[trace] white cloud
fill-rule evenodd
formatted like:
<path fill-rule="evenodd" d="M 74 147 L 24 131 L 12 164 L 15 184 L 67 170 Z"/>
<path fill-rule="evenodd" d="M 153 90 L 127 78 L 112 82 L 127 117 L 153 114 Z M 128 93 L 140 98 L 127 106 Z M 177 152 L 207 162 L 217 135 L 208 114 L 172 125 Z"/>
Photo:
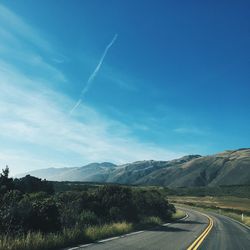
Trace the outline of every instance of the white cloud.
<path fill-rule="evenodd" d="M 2 32 L 5 39 L 0 50 L 6 56 L 10 52 L 9 57 L 0 59 L 0 166 L 9 165 L 13 174 L 43 167 L 55 167 L 79 165 L 95 161 L 110 161 L 118 164 L 136 160 L 153 159 L 171 159 L 184 154 L 177 152 L 173 152 L 152 144 L 144 143 L 132 136 L 131 127 L 106 117 L 93 108 L 84 103 L 74 112 L 74 116 L 70 116 L 68 112 L 75 102 L 72 98 L 62 93 L 54 87 L 55 83 L 65 84 L 66 79 L 65 75 L 47 61 L 37 52 L 29 48 L 28 43 L 32 43 L 46 52 L 48 57 L 54 58 L 50 51 L 52 46 L 33 28 L 25 23 L 22 19 L 4 7 L 0 4 L 0 27 L 9 32 Z M 20 53 L 19 46 L 24 45 L 25 49 Z M 12 51 L 8 46 L 8 41 L 13 44 Z"/>
<path fill-rule="evenodd" d="M 44 39 L 42 34 L 26 23 L 23 19 L 18 16 L 13 12 L 4 6 L 0 4 L 0 39 L 1 41 L 0 46 L 1 64 L 6 64 L 11 62 L 19 65 L 23 68 L 26 66 L 29 70 L 28 74 L 32 75 L 36 74 L 37 79 L 38 77 L 56 81 L 67 81 L 65 75 L 47 61 L 51 61 L 57 63 L 61 63 L 68 59 L 56 50 L 48 41 L 48 39 Z M 43 57 L 40 55 L 46 55 Z"/>
<path fill-rule="evenodd" d="M 14 77 L 10 75 L 0 78 L 0 115 L 1 119 L 0 128 L 0 138 L 4 138 L 13 144 L 21 144 L 23 148 L 30 148 L 34 147 L 34 151 L 29 152 L 31 159 L 35 158 L 39 161 L 44 162 L 44 159 L 39 159 L 39 151 L 35 150 L 38 145 L 41 151 L 55 151 L 56 155 L 54 165 L 62 165 L 61 161 L 57 163 L 60 153 L 73 159 L 76 155 L 78 159 L 83 159 L 77 163 L 82 164 L 94 161 L 111 161 L 117 163 L 123 163 L 131 161 L 146 159 L 167 159 L 174 158 L 182 154 L 169 151 L 151 144 L 144 144 L 133 138 L 130 134 L 130 129 L 120 122 L 109 119 L 101 115 L 92 108 L 83 104 L 78 110 L 74 117 L 68 115 L 67 111 L 74 102 L 69 97 L 40 86 L 35 80 L 29 82 L 29 79 L 25 79 L 25 76 L 14 74 Z M 19 169 L 22 167 L 27 168 L 36 168 L 42 164 L 34 164 L 33 159 L 27 166 L 27 157 L 23 161 L 19 156 L 19 165 L 14 167 Z M 20 81 L 37 84 L 40 87 L 32 88 L 20 86 Z M 1 158 L 0 164 L 5 165 L 10 157 L 8 153 L 8 159 Z M 4 150 L 6 145 L 0 145 L 0 150 Z"/>
<path fill-rule="evenodd" d="M 7 8 L 4 5 L 0 4 L 0 15 L 1 25 L 8 27 L 8 33 L 5 32 L 5 35 L 12 36 L 12 37 L 16 36 L 24 39 L 28 42 L 33 44 L 33 45 L 37 46 L 42 49 L 47 51 L 52 52 L 52 48 L 48 41 L 46 39 L 42 38 L 42 35 L 36 30 L 25 22 L 23 19 Z M 14 34 L 14 36 L 11 35 Z"/>

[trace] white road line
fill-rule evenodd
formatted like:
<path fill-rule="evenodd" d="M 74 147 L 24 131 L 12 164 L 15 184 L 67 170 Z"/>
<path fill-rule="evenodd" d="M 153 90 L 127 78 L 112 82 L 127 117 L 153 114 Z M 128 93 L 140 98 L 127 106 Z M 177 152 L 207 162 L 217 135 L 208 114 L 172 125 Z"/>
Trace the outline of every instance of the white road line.
<path fill-rule="evenodd" d="M 87 244 L 79 245 L 79 246 L 67 249 L 68 250 L 76 250 L 80 248 L 85 248 L 94 244 L 95 243 L 91 243 Z"/>
<path fill-rule="evenodd" d="M 120 236 L 115 236 L 117 237 L 108 238 L 103 240 L 97 241 L 97 243 L 101 243 L 110 241 L 120 238 Z"/>
<path fill-rule="evenodd" d="M 131 236 L 134 235 L 139 234 L 144 232 L 146 231 L 137 231 L 135 232 L 134 232 L 120 236 L 121 237 Z"/>
<path fill-rule="evenodd" d="M 164 226 L 166 226 L 172 223 L 166 223 L 164 224 L 162 225 Z"/>

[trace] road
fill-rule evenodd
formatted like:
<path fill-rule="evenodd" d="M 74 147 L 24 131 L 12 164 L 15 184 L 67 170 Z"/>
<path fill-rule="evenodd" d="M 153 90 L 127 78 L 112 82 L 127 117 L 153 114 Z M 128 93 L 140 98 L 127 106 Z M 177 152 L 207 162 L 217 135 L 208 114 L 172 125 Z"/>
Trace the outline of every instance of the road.
<path fill-rule="evenodd" d="M 206 228 L 208 224 L 208 218 L 196 211 L 185 208 L 189 218 L 180 221 L 156 228 L 143 231 L 133 234 L 106 240 L 80 247 L 71 249 L 78 250 L 84 249 L 91 250 L 135 250 L 139 249 L 152 250 L 163 250 L 161 249 L 176 250 L 187 249 L 201 234 Z M 250 249 L 250 230 L 226 217 L 212 213 L 207 213 L 213 220 L 214 224 L 212 229 L 201 245 L 199 249 L 214 250 L 246 250 Z"/>
<path fill-rule="evenodd" d="M 214 226 L 210 233 L 204 241 L 201 248 L 204 249 L 216 249 L 237 250 L 245 250 L 250 249 L 250 229 L 247 228 L 225 216 L 220 215 L 213 213 L 205 213 L 207 214 L 212 218 L 214 222 Z"/>

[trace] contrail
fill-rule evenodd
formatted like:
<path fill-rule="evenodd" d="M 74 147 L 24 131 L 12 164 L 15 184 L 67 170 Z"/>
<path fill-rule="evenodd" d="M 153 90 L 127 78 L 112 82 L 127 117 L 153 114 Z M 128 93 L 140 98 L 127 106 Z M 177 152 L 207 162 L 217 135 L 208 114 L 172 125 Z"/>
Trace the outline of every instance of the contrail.
<path fill-rule="evenodd" d="M 99 71 L 108 52 L 109 50 L 115 42 L 118 36 L 116 33 L 111 41 L 106 47 L 95 69 L 91 75 L 89 77 L 84 88 L 82 89 L 81 94 L 79 99 L 72 109 L 70 110 L 70 114 L 81 104 L 82 100 L 82 99 L 86 93 L 87 93 L 90 88 L 92 84 L 94 79 Z"/>
<path fill-rule="evenodd" d="M 75 109 L 81 104 L 82 100 L 80 99 L 79 99 L 74 106 L 70 111 L 70 114 L 72 114 Z"/>

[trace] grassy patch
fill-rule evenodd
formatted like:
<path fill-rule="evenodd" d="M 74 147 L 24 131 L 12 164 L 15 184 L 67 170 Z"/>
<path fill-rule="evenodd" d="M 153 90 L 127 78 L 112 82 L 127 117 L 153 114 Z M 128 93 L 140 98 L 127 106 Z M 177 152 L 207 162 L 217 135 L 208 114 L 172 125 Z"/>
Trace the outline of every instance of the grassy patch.
<path fill-rule="evenodd" d="M 48 234 L 36 233 L 30 233 L 17 237 L 12 237 L 4 236 L 0 237 L 0 250 L 43 250 L 58 249 L 69 246 L 75 245 L 81 243 L 86 243 L 93 242 L 97 240 L 127 233 L 133 231 L 133 226 L 131 223 L 123 222 L 117 223 L 107 224 L 100 226 L 92 226 L 82 230 L 76 227 L 72 229 L 66 229 L 61 233 L 52 233 Z"/>
<path fill-rule="evenodd" d="M 203 197 L 187 196 L 179 197 L 181 196 L 170 196 L 169 200 L 174 203 L 179 203 L 193 206 L 197 206 L 206 208 L 220 209 L 225 211 L 234 213 L 239 214 L 243 213 L 250 216 L 250 199 L 246 198 L 242 198 L 230 196 L 221 197 L 207 196 Z"/>
<path fill-rule="evenodd" d="M 25 235 L 25 234 L 16 237 L 4 236 L 0 236 L 0 250 L 43 250 L 58 249 L 82 242 L 87 242 L 88 240 L 87 236 L 86 236 L 85 232 L 77 228 L 71 229 L 66 229 L 61 233 L 57 233 L 43 234 L 39 232 L 31 232 Z"/>
<path fill-rule="evenodd" d="M 250 227 L 250 216 L 246 215 L 244 215 L 243 220 L 242 222 L 242 216 L 239 214 L 234 213 L 230 212 L 226 212 L 222 210 L 223 211 L 219 211 L 219 213 L 223 214 L 224 215 L 232 218 L 240 222 L 241 222 Z M 218 211 L 214 211 L 216 212 L 218 213 Z"/>
<path fill-rule="evenodd" d="M 101 225 L 102 226 L 91 226 L 84 229 L 81 229 L 77 227 L 70 229 L 65 229 L 60 233 L 52 233 L 46 234 L 31 232 L 25 235 L 25 234 L 16 237 L 0 236 L 0 250 L 52 250 L 59 249 L 67 247 L 74 245 L 88 243 L 96 241 L 102 239 L 119 235 L 125 234 L 131 232 L 140 228 L 147 228 L 159 225 L 163 223 L 161 219 L 153 216 L 144 218 L 139 224 L 134 224 L 125 222 L 121 222 Z"/>
<path fill-rule="evenodd" d="M 155 226 L 163 224 L 163 222 L 159 217 L 153 216 L 149 216 L 151 217 L 147 217 L 142 220 L 140 224 L 140 227 L 145 227 L 143 228 L 147 227 L 146 228 L 151 226 Z"/>
<path fill-rule="evenodd" d="M 111 237 L 124 234 L 132 231 L 133 229 L 134 228 L 132 223 L 122 222 L 119 223 L 107 224 L 100 226 L 94 226 L 88 227 L 85 231 L 86 236 L 92 241 L 94 241 L 109 237 Z"/>
<path fill-rule="evenodd" d="M 173 214 L 172 217 L 173 220 L 177 220 L 182 218 L 185 217 L 186 213 L 183 211 L 178 209 L 177 208 L 176 213 Z"/>

